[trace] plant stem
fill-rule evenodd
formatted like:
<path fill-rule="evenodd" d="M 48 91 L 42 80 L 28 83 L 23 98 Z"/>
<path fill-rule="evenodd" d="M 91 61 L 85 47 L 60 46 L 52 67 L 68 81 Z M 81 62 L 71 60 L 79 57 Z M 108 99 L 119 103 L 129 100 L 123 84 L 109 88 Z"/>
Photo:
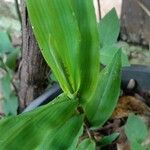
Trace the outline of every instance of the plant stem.
<path fill-rule="evenodd" d="M 100 6 L 100 0 L 97 0 L 98 9 L 99 15 L 99 19 L 101 19 L 101 6 L 100 8 L 101 4 Z"/>
<path fill-rule="evenodd" d="M 22 24 L 22 20 L 20 11 L 19 7 L 19 3 L 18 0 L 15 0 L 15 5 L 18 17 L 21 24 Z"/>

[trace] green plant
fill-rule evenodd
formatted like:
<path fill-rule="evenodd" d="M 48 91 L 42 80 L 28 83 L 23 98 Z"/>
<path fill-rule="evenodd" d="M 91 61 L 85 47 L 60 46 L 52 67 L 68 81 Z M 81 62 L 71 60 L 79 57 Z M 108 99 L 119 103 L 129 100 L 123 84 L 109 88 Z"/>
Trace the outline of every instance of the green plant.
<path fill-rule="evenodd" d="M 125 126 L 125 132 L 130 143 L 131 149 L 132 150 L 145 150 L 147 149 L 143 147 L 145 146 L 142 146 L 142 141 L 143 143 L 146 138 L 148 134 L 148 132 L 147 128 L 145 124 L 141 118 L 132 114 L 129 117 Z"/>
<path fill-rule="evenodd" d="M 119 134 L 120 133 L 115 132 L 117 133 L 110 134 L 112 135 L 104 136 L 100 141 L 99 143 L 98 141 L 98 145 L 101 147 L 102 147 L 106 146 L 110 144 L 118 138 Z"/>
<path fill-rule="evenodd" d="M 121 61 L 123 66 L 128 66 L 130 65 L 128 59 L 128 58 L 125 51 L 123 50 L 122 49 L 123 46 L 120 46 L 120 45 L 117 41 L 119 35 L 120 29 L 120 24 L 119 19 L 116 12 L 115 8 L 114 8 L 108 12 L 100 21 L 98 24 L 99 35 L 100 43 L 99 49 L 100 63 L 104 65 L 107 65 L 111 63 L 112 59 L 117 51 L 120 50 L 121 52 Z M 55 81 L 56 81 L 53 74 L 52 75 L 51 79 Z"/>
<path fill-rule="evenodd" d="M 14 48 L 9 37 L 8 33 L 3 31 L 3 33 L 1 30 L 0 35 L 0 68 L 2 73 L 3 71 L 3 74 L 0 80 L 0 84 L 2 93 L 2 106 L 3 112 L 5 115 L 6 116 L 13 115 L 17 115 L 18 103 L 18 99 L 16 95 L 15 87 L 12 80 L 13 80 L 14 71 L 16 66 L 16 61 L 18 57 L 20 51 L 19 48 Z"/>
<path fill-rule="evenodd" d="M 61 87 L 64 93 L 48 104 L 30 112 L 13 117 L 0 120 L 0 132 L 2 136 L 0 139 L 0 146 L 1 150 L 20 150 L 33 149 L 45 150 L 49 149 L 56 150 L 77 149 L 81 150 L 88 149 L 90 150 L 95 149 L 97 141 L 91 133 L 96 129 L 102 127 L 111 115 L 116 105 L 120 91 L 121 50 L 116 51 L 112 59 L 111 63 L 104 68 L 100 70 L 99 60 L 100 38 L 99 40 L 98 23 L 97 25 L 93 4 L 91 0 L 45 0 L 27 0 L 27 6 L 32 27 L 42 53 L 46 61 L 51 68 Z M 88 135 L 89 137 L 80 141 L 80 137 L 84 134 Z"/>
<path fill-rule="evenodd" d="M 111 62 L 114 55 L 118 50 L 119 48 L 120 50 L 122 49 L 117 42 L 117 40 L 119 35 L 120 29 L 120 24 L 119 19 L 116 12 L 114 8 L 110 11 L 101 19 L 99 25 L 98 23 L 99 28 L 100 44 L 100 61 L 102 64 L 107 65 Z M 121 57 L 122 65 L 125 66 L 129 66 L 128 58 L 124 51 L 121 52 Z"/>

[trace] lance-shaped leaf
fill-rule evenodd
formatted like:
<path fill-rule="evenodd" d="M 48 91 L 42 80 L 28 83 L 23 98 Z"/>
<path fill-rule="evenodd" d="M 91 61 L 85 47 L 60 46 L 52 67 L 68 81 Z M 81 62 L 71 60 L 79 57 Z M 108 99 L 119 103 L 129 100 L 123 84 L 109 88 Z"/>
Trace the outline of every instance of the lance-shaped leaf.
<path fill-rule="evenodd" d="M 79 83 L 78 67 L 75 67 L 78 65 L 77 61 L 78 61 L 77 57 L 79 49 L 80 41 L 80 35 L 76 19 L 70 3 L 69 0 L 63 0 L 65 1 L 59 0 L 26 0 L 28 10 L 30 19 L 33 29 L 35 35 L 42 52 L 43 55 L 45 59 L 50 66 L 55 75 L 59 82 L 62 88 L 69 96 L 75 92 L 76 92 L 79 86 L 80 82 Z M 75 79 L 76 76 L 76 81 Z"/>
<path fill-rule="evenodd" d="M 87 116 L 93 128 L 99 127 L 101 126 L 108 120 L 112 113 L 115 107 L 116 106 L 120 91 L 120 84 L 121 78 L 120 74 L 121 68 L 121 52 L 119 49 L 118 51 L 115 55 L 112 61 L 100 74 L 98 83 L 97 88 L 92 98 L 89 102 L 86 107 L 86 110 Z"/>
<path fill-rule="evenodd" d="M 99 50 L 99 39 L 98 28 L 96 20 L 95 12 L 92 0 L 71 0 L 75 14 L 76 15 L 79 28 L 81 36 L 80 53 L 79 58 L 78 56 L 80 71 L 81 84 L 80 86 L 79 97 L 81 94 L 81 98 L 85 100 L 86 99 L 88 99 L 91 94 L 95 89 L 96 86 L 94 85 L 97 83 L 99 71 L 99 58 L 98 54 Z"/>
<path fill-rule="evenodd" d="M 71 146 L 75 148 L 78 141 L 78 138 L 82 132 L 82 124 L 83 120 L 82 116 L 77 113 L 76 108 L 78 104 L 77 101 L 73 100 L 71 101 L 64 95 L 59 96 L 54 102 L 52 102 L 33 111 L 19 115 L 20 116 L 12 117 L 0 120 L 0 134 L 1 132 L 0 141 L 0 148 L 1 150 L 12 149 L 18 150 L 23 149 L 21 150 L 33 149 L 42 150 L 40 149 L 48 150 L 50 149 L 55 150 L 59 150 L 60 148 L 63 150 L 69 149 Z"/>
<path fill-rule="evenodd" d="M 108 65 L 112 59 L 114 55 L 117 51 L 118 49 L 118 45 L 116 44 L 120 29 L 120 26 L 119 19 L 116 12 L 115 8 L 114 8 L 106 14 L 100 21 L 99 25 L 99 29 L 100 45 L 100 63 L 102 63 L 104 65 Z M 128 58 L 126 54 L 122 50 L 122 66 L 129 66 Z"/>
<path fill-rule="evenodd" d="M 77 148 L 77 150 L 95 150 L 96 146 L 95 142 L 90 139 L 84 139 L 79 145 Z"/>
<path fill-rule="evenodd" d="M 119 36 L 120 26 L 119 19 L 116 12 L 115 8 L 113 8 L 108 14 L 107 13 L 105 17 L 104 15 L 104 19 L 103 17 L 101 21 L 100 19 L 99 28 L 99 34 L 100 38 L 101 48 L 108 45 L 111 45 L 117 42 L 118 34 Z"/>
<path fill-rule="evenodd" d="M 91 0 L 82 1 L 58 0 L 27 0 L 27 6 L 29 14 L 30 20 L 32 24 L 35 35 L 41 49 L 43 55 L 59 82 L 64 92 L 70 97 L 74 97 L 78 94 L 80 94 L 80 97 L 84 97 L 85 93 L 93 89 L 98 75 L 98 55 L 99 39 L 94 8 Z"/>

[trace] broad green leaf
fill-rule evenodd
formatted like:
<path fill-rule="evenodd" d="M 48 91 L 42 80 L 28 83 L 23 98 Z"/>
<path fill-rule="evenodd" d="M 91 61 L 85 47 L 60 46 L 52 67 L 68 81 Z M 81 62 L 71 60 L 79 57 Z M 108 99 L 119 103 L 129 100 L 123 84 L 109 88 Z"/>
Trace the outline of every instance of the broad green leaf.
<path fill-rule="evenodd" d="M 35 35 L 41 49 L 41 51 L 45 59 L 51 68 L 54 74 L 58 80 L 63 90 L 71 97 L 71 95 L 78 91 L 79 85 L 80 84 L 79 79 L 79 71 L 77 65 L 79 47 L 81 38 L 80 35 L 76 19 L 70 3 L 69 0 L 63 0 L 65 1 L 57 0 L 28 0 L 26 1 L 30 19 L 33 29 Z M 76 76 L 76 81 L 75 79 Z"/>
<path fill-rule="evenodd" d="M 113 133 L 113 134 L 103 137 L 99 143 L 97 144 L 101 146 L 99 147 L 103 147 L 110 144 L 115 140 L 116 140 L 117 137 L 118 139 L 119 133 Z"/>
<path fill-rule="evenodd" d="M 75 149 L 77 145 L 78 139 L 79 141 L 79 135 L 80 137 L 83 131 L 82 124 L 82 120 L 83 122 L 82 116 L 73 116 L 73 117 L 66 121 L 64 124 L 49 132 L 47 132 L 43 140 L 40 145 L 40 146 L 37 147 L 37 149 L 42 150 L 42 149 L 47 150 L 65 150 L 75 150 Z M 58 117 L 57 119 L 59 119 Z"/>
<path fill-rule="evenodd" d="M 77 150 L 95 150 L 96 146 L 95 142 L 89 139 L 84 139 L 79 145 L 77 148 Z"/>
<path fill-rule="evenodd" d="M 7 53 L 13 51 L 11 50 L 15 50 L 14 49 L 12 45 L 9 37 L 7 32 L 2 32 L 1 30 L 0 35 L 0 53 Z"/>
<path fill-rule="evenodd" d="M 116 12 L 114 8 L 107 14 L 102 19 L 99 24 L 99 28 L 100 44 L 101 48 L 100 49 L 100 63 L 107 65 L 111 62 L 113 57 L 118 50 L 119 48 L 116 44 L 120 29 L 120 26 L 119 19 Z M 129 66 L 129 63 L 127 55 L 123 52 L 122 52 L 121 56 L 122 66 Z"/>
<path fill-rule="evenodd" d="M 109 12 L 107 12 L 109 13 L 105 15 L 104 18 L 101 19 L 99 25 L 99 33 L 100 39 L 101 45 L 100 43 L 101 48 L 107 45 L 111 45 L 117 42 L 118 34 L 119 36 L 120 26 L 119 19 L 115 10 L 115 8 L 114 8 Z"/>
<path fill-rule="evenodd" d="M 118 49 L 122 51 L 121 54 L 122 67 L 123 66 L 129 66 L 130 65 L 128 59 L 127 55 L 121 50 L 123 49 L 119 49 L 119 47 L 115 45 L 110 45 L 112 46 L 108 45 L 110 46 L 104 46 L 100 51 L 100 59 L 102 64 L 106 65 L 110 64 L 113 58 L 113 57 L 118 50 Z"/>
<path fill-rule="evenodd" d="M 15 115 L 17 114 L 18 104 L 18 100 L 17 96 L 13 93 L 13 89 L 11 87 L 12 81 L 10 75 L 7 73 L 1 80 L 2 94 L 3 98 L 2 101 L 3 99 L 3 104 L 2 109 L 3 107 L 3 112 L 4 112 L 6 116 L 11 115 Z"/>
<path fill-rule="evenodd" d="M 145 124 L 139 117 L 132 114 L 129 116 L 129 117 L 125 126 L 125 132 L 129 141 L 132 143 L 132 141 L 137 141 L 135 142 L 142 143 L 145 139 L 146 137 L 148 132 L 147 128 Z"/>
<path fill-rule="evenodd" d="M 72 145 L 73 143 L 74 147 L 77 143 L 78 138 L 82 132 L 82 126 L 83 120 L 82 116 L 77 113 L 76 108 L 78 106 L 78 102 L 75 100 L 71 100 L 63 94 L 50 103 L 37 109 L 30 112 L 25 113 L 15 117 L 12 117 L 0 120 L 0 132 L 2 136 L 0 136 L 0 149 L 3 150 L 22 150 L 33 149 L 40 150 L 42 149 L 47 150 L 51 149 L 52 150 L 61 150 L 59 149 L 65 150 L 69 149 Z"/>
<path fill-rule="evenodd" d="M 98 54 L 99 50 L 99 41 L 98 28 L 96 20 L 95 12 L 92 0 L 71 0 L 75 14 L 75 15 L 77 19 L 79 30 L 80 30 L 81 38 L 80 50 L 78 59 L 79 61 L 80 75 L 81 81 L 80 89 L 78 93 L 80 98 L 85 100 L 88 99 L 91 95 L 91 94 L 95 89 L 96 86 L 94 85 L 97 83 L 99 71 L 99 58 Z"/>
<path fill-rule="evenodd" d="M 85 109 L 87 114 L 87 116 L 93 128 L 101 127 L 109 118 L 111 115 L 117 103 L 119 96 L 120 90 L 121 72 L 121 51 L 118 51 L 115 55 L 113 59 L 109 65 L 100 73 L 99 80 L 97 86 L 97 88 L 91 99 L 87 105 Z"/>
<path fill-rule="evenodd" d="M 88 94 L 94 90 L 94 86 L 97 80 L 99 59 L 97 55 L 99 47 L 99 41 L 98 32 L 95 14 L 93 5 L 91 0 L 82 1 L 58 0 L 27 0 L 27 6 L 31 23 L 32 24 L 34 33 L 41 49 L 41 51 L 45 59 L 51 68 L 54 74 L 59 82 L 62 89 L 70 98 L 74 98 L 78 94 L 82 99 L 86 99 L 89 95 Z"/>

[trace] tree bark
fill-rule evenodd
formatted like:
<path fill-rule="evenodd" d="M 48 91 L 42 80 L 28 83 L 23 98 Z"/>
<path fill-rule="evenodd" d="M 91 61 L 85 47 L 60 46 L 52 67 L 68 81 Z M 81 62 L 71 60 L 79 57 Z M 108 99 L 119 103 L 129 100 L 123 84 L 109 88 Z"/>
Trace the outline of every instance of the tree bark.
<path fill-rule="evenodd" d="M 21 0 L 21 6 L 22 26 L 22 37 L 23 41 L 22 50 L 22 58 L 20 66 L 20 89 L 19 93 L 20 105 L 20 111 L 22 111 L 30 102 L 41 94 L 46 87 L 47 85 L 47 75 L 49 71 L 49 68 L 45 62 L 42 56 L 36 41 L 34 36 L 32 30 L 28 16 L 27 9 L 25 5 L 25 1 L 23 0 Z"/>
<path fill-rule="evenodd" d="M 150 11 L 150 1 L 148 0 L 123 0 L 122 8 L 121 23 L 121 38 L 126 41 L 129 42 L 145 45 L 146 45 L 150 44 L 150 17 L 139 4 L 138 2 L 140 2 L 144 7 Z"/>

